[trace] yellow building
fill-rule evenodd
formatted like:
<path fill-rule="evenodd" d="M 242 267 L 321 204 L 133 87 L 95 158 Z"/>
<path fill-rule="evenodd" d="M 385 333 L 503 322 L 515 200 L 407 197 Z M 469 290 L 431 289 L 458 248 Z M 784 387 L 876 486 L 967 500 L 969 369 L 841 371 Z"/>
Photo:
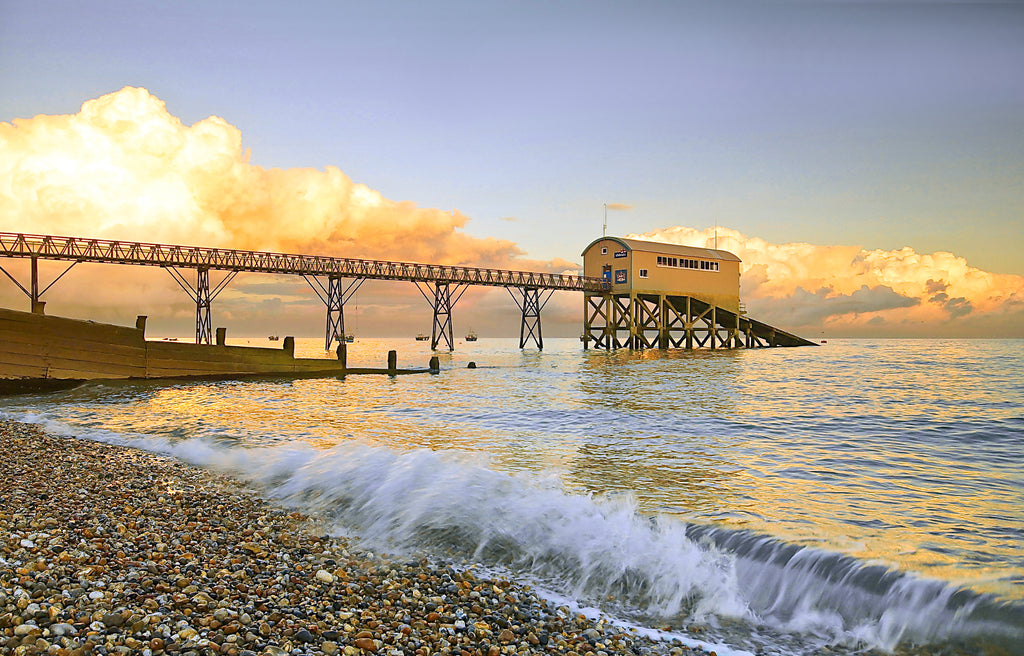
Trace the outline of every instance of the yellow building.
<path fill-rule="evenodd" d="M 739 292 L 740 258 L 727 251 L 612 237 L 602 237 L 592 242 L 583 252 L 585 276 L 602 278 L 612 285 L 610 293 L 614 295 L 645 294 L 688 296 L 737 314 L 740 307 Z"/>

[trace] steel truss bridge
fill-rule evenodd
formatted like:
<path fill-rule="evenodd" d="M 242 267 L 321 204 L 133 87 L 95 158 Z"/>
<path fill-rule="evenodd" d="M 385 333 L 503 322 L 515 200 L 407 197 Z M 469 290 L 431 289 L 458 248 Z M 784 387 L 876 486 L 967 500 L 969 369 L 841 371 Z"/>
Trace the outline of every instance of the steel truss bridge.
<path fill-rule="evenodd" d="M 426 264 L 185 246 L 58 236 L 0 232 L 0 257 L 30 259 L 31 279 L 27 288 L 0 265 L 0 270 L 30 298 L 32 311 L 41 313 L 45 304 L 39 299 L 78 263 L 99 263 L 164 267 L 196 304 L 196 343 L 212 344 L 211 304 L 240 272 L 302 276 L 326 306 L 325 350 L 329 350 L 332 342 L 345 338 L 344 307 L 366 279 L 412 281 L 433 310 L 431 348 L 436 350 L 442 339 L 450 351 L 454 346 L 451 310 L 470 285 L 505 287 L 521 310 L 520 349 L 532 340 L 542 350 L 541 311 L 555 290 L 607 295 L 610 285 L 601 279 L 570 275 Z M 70 266 L 40 291 L 38 260 L 70 261 Z M 211 288 L 210 271 L 224 272 L 224 277 Z M 195 282 L 184 274 L 183 270 L 196 270 Z"/>

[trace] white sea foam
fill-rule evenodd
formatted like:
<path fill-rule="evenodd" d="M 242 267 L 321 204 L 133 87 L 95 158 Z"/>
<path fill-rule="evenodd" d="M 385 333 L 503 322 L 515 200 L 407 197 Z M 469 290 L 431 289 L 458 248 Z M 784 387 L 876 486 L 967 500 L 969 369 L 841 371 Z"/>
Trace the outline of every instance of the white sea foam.
<path fill-rule="evenodd" d="M 688 526 L 673 519 L 642 515 L 630 497 L 600 498 L 566 493 L 552 482 L 493 471 L 483 459 L 426 450 L 401 451 L 347 441 L 325 450 L 294 442 L 278 447 L 238 448 L 202 440 L 180 440 L 67 427 L 42 415 L 15 417 L 40 423 L 51 431 L 136 447 L 236 475 L 285 505 L 323 516 L 341 532 L 358 536 L 366 549 L 416 553 L 483 563 L 540 583 L 555 594 L 625 616 L 679 625 L 706 622 L 713 641 L 696 641 L 679 633 L 690 645 L 709 645 L 721 654 L 744 652 L 741 647 L 795 654 L 821 644 L 893 648 L 902 641 L 931 641 L 993 631 L 1020 637 L 1019 629 L 977 612 L 985 600 L 948 585 L 866 566 L 853 559 L 735 531 Z"/>

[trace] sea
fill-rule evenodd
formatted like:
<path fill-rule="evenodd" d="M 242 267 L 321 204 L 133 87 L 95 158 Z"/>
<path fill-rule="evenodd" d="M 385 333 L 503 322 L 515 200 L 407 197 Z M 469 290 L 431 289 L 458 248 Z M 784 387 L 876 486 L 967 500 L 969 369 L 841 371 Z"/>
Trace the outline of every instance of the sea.
<path fill-rule="evenodd" d="M 586 351 L 576 339 L 546 339 L 543 350 L 518 348 L 517 339 L 483 338 L 440 354 L 440 373 L 294 380 L 93 382 L 64 392 L 0 398 L 0 417 L 37 423 L 58 434 L 135 446 L 236 476 L 271 501 L 321 516 L 329 530 L 378 555 L 425 558 L 524 582 L 554 602 L 663 639 L 716 651 L 721 656 L 748 654 L 1024 654 L 1024 340 L 830 340 L 815 347 L 704 351 Z M 349 345 L 349 366 L 385 366 L 388 350 L 398 351 L 399 366 L 426 366 L 430 344 L 406 339 L 362 339 Z M 298 355 L 333 358 L 317 339 L 297 339 Z M 233 342 L 276 347 L 264 338 Z"/>

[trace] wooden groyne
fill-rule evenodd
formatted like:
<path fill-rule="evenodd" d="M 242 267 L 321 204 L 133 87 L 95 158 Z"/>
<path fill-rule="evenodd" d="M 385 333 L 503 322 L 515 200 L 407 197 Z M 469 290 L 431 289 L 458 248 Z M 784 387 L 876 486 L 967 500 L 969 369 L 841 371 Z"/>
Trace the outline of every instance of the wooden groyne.
<path fill-rule="evenodd" d="M 336 359 L 294 358 L 294 337 L 285 337 L 279 349 L 225 345 L 225 329 L 217 329 L 217 344 L 210 345 L 165 341 L 146 341 L 145 336 L 146 317 L 139 317 L 135 327 L 129 327 L 0 309 L 0 393 L 7 394 L 65 388 L 86 380 L 185 378 L 235 378 L 261 376 L 315 377 L 345 376 L 351 374 L 381 374 L 396 375 L 437 371 L 437 360 L 433 359 L 430 367 L 421 369 L 398 369 L 396 356 L 389 357 L 387 368 L 348 368 L 344 343 L 338 347 Z"/>

